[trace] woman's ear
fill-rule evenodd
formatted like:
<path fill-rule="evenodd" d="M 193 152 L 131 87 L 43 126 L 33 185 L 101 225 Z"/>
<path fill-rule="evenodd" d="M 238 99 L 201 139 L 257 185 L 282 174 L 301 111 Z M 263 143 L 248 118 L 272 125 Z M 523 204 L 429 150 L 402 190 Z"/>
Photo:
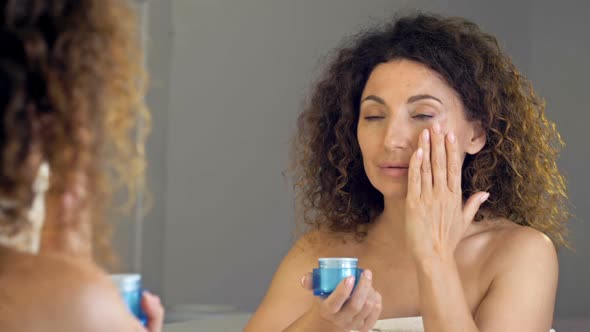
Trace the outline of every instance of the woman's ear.
<path fill-rule="evenodd" d="M 482 150 L 485 145 L 487 138 L 486 132 L 482 125 L 479 121 L 473 121 L 471 127 L 472 129 L 471 134 L 467 143 L 465 151 L 469 154 L 473 155 L 477 153 Z"/>

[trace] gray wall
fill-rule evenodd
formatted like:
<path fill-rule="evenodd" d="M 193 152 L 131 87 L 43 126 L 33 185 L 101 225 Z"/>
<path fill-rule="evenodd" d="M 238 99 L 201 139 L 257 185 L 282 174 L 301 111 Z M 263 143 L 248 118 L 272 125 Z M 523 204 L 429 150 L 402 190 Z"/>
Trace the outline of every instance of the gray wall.
<path fill-rule="evenodd" d="M 535 82 L 539 93 L 546 98 L 548 116 L 554 119 L 567 145 L 562 154 L 560 165 L 568 178 L 571 201 L 578 218 L 570 223 L 571 236 L 576 252 L 564 251 L 560 253 L 560 277 L 557 312 L 558 316 L 579 316 L 590 317 L 590 240 L 590 205 L 587 200 L 590 195 L 590 151 L 588 135 L 588 125 L 590 121 L 589 83 L 590 75 L 590 22 L 587 17 L 590 7 L 590 2 L 566 1 L 562 4 L 550 1 L 541 1 L 532 8 L 531 15 L 532 37 L 530 78 Z"/>
<path fill-rule="evenodd" d="M 154 115 L 154 131 L 149 144 L 151 185 L 156 198 L 155 206 L 143 225 L 142 271 L 148 287 L 162 294 L 167 305 L 186 303 L 232 304 L 246 310 L 254 310 L 264 293 L 276 266 L 291 245 L 294 216 L 290 188 L 282 176 L 287 161 L 288 141 L 293 131 L 295 119 L 325 56 L 345 37 L 404 8 L 415 7 L 473 19 L 485 29 L 497 35 L 520 68 L 532 78 L 541 94 L 547 98 L 549 115 L 557 124 L 568 144 L 560 163 L 570 180 L 571 197 L 579 219 L 588 220 L 590 209 L 581 202 L 589 194 L 590 178 L 587 173 L 589 149 L 582 137 L 582 126 L 590 122 L 590 115 L 584 95 L 589 71 L 590 48 L 587 36 L 590 26 L 584 15 L 589 9 L 556 4 L 551 1 L 496 1 L 492 2 L 454 1 L 347 1 L 291 0 L 287 1 L 255 0 L 248 1 L 208 0 L 152 0 L 150 4 L 149 62 L 153 85 L 148 99 Z M 560 317 L 590 316 L 589 308 L 590 249 L 585 237 L 590 235 L 588 223 L 573 222 L 572 231 L 577 253 L 562 252 L 558 303 L 556 314 Z"/>

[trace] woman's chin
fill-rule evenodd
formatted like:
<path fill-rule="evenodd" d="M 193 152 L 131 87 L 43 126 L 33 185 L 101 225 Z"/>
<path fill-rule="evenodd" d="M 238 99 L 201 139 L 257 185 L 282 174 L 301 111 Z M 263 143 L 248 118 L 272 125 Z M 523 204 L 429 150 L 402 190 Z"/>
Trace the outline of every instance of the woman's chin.
<path fill-rule="evenodd" d="M 378 188 L 376 189 L 382 193 L 385 200 L 402 200 L 406 198 L 407 192 L 407 185 L 391 184 L 384 185 L 377 187 Z"/>

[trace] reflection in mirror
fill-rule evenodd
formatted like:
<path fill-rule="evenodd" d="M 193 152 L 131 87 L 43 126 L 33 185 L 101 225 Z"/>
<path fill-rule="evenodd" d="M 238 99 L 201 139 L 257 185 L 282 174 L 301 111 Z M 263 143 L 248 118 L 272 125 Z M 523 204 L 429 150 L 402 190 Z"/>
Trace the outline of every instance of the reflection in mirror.
<path fill-rule="evenodd" d="M 156 186 L 154 208 L 144 221 L 142 269 L 152 288 L 162 294 L 172 326 L 199 327 L 183 320 L 203 321 L 213 331 L 212 318 L 221 325 L 232 320 L 235 330 L 242 329 L 255 311 L 250 329 L 266 330 L 261 321 L 277 324 L 276 331 L 298 319 L 315 298 L 300 286 L 301 275 L 318 267 L 318 257 L 356 256 L 360 268 L 372 271 L 372 288 L 382 296 L 380 319 L 413 316 L 433 317 L 418 304 L 418 272 L 414 256 L 400 249 L 374 254 L 378 247 L 400 245 L 401 239 L 386 235 L 407 233 L 383 227 L 379 219 L 380 197 L 403 197 L 407 187 L 397 180 L 408 176 L 404 167 L 418 147 L 420 133 L 438 123 L 446 135 L 452 129 L 460 158 L 477 167 L 463 188 L 465 199 L 482 192 L 491 192 L 478 217 L 493 218 L 489 212 L 514 211 L 496 216 L 505 222 L 479 222 L 464 231 L 472 241 L 455 240 L 457 245 L 469 245 L 479 249 L 459 251 L 457 273 L 465 279 L 465 305 L 456 307 L 470 312 L 483 296 L 490 280 L 473 276 L 492 265 L 481 258 L 487 247 L 483 239 L 495 234 L 487 226 L 517 237 L 515 222 L 532 225 L 560 244 L 560 226 L 567 218 L 561 204 L 549 213 L 551 204 L 536 204 L 539 195 L 524 195 L 525 203 L 506 202 L 518 192 L 536 186 L 544 176 L 531 177 L 532 150 L 548 156 L 559 145 L 542 145 L 556 141 L 552 130 L 525 132 L 511 121 L 508 136 L 523 147 L 519 156 L 510 146 L 496 162 L 524 168 L 522 187 L 506 192 L 514 183 L 504 173 L 492 182 L 477 156 L 491 156 L 501 123 L 482 121 L 481 114 L 497 101 L 504 118 L 531 127 L 535 120 L 514 121 L 515 111 L 525 105 L 533 105 L 529 112 L 542 110 L 525 88 L 511 89 L 516 74 L 489 75 L 500 67 L 518 69 L 522 85 L 530 77 L 538 94 L 549 101 L 543 117 L 555 123 L 567 145 L 563 150 L 557 169 L 576 173 L 571 165 L 579 163 L 581 132 L 571 121 L 584 115 L 570 111 L 582 104 L 582 95 L 564 81 L 580 87 L 585 71 L 584 60 L 583 23 L 567 24 L 551 13 L 574 14 L 556 4 L 518 5 L 511 3 L 469 4 L 421 1 L 408 6 L 381 1 L 343 4 L 296 1 L 245 3 L 222 1 L 207 4 L 177 0 L 168 4 L 150 2 L 148 60 L 153 82 L 147 101 L 154 110 L 153 135 L 148 146 L 151 184 Z M 366 59 L 333 69 L 339 79 L 331 86 L 324 79 L 343 46 L 355 46 L 353 36 L 383 23 L 392 25 L 395 17 L 411 14 L 413 9 L 466 18 L 498 39 L 503 53 L 512 60 L 499 59 L 493 42 L 488 53 L 466 53 L 464 49 L 481 39 L 481 35 L 453 48 L 459 58 L 468 54 L 487 61 L 482 74 L 495 84 L 453 76 L 470 70 L 446 70 L 416 61 L 387 61 L 380 67 Z M 305 262 L 284 273 L 283 259 L 306 229 L 299 226 L 303 212 L 291 187 L 298 180 L 285 170 L 290 164 L 290 142 L 295 136 L 306 139 L 299 148 L 329 158 L 327 145 L 297 132 L 297 118 L 304 109 L 306 128 L 316 128 L 310 109 L 322 101 L 339 105 L 350 99 L 359 104 L 341 110 L 358 110 L 358 120 L 352 112 L 337 125 L 341 136 L 332 153 L 335 164 L 324 163 L 324 173 L 340 164 L 360 191 L 338 186 L 335 174 L 321 178 L 328 185 L 318 192 L 327 198 L 310 214 L 341 222 L 357 220 L 339 228 L 356 243 L 354 224 L 369 219 L 363 244 L 372 243 L 372 248 L 331 246 L 327 252 L 306 257 Z M 586 314 L 581 308 L 590 295 L 567 286 L 579 283 L 590 271 L 577 269 L 583 256 L 564 249 L 559 252 L 561 271 L 556 306 L 536 310 L 547 312 L 534 320 L 541 330 Z M 367 64 L 365 81 L 352 93 L 335 83 L 344 83 L 353 66 Z M 466 92 L 481 87 L 506 92 L 477 108 L 478 94 Z M 373 215 L 360 213 L 359 200 L 351 196 L 349 211 L 347 197 L 336 194 L 366 194 Z M 548 163 L 544 174 L 558 175 L 534 190 L 553 184 L 558 199 L 560 175 Z M 555 66 L 555 61 L 563 62 L 563 49 L 575 49 L 564 66 Z M 402 288 L 406 297 L 395 302 L 388 293 Z M 583 226 L 573 223 L 568 226 L 573 234 L 583 234 Z M 286 318 L 277 304 L 286 301 L 291 315 Z M 383 282 L 393 270 L 400 279 L 395 283 Z M 549 299 L 556 287 L 541 287 Z M 322 107 L 333 112 L 328 119 L 336 119 L 338 108 Z M 278 280 L 284 280 L 284 288 L 273 293 Z M 549 27 L 542 18 L 550 16 L 555 22 Z M 332 94 L 319 89 L 323 79 L 324 89 L 335 87 Z M 350 156 L 351 169 L 346 169 L 344 156 Z M 570 203 L 575 204 L 579 197 L 570 193 Z M 328 202 L 333 202 L 332 214 L 326 213 Z M 379 256 L 391 265 L 374 262 Z M 554 299 L 536 302 L 554 305 Z M 292 294 L 299 294 L 302 300 L 292 300 Z M 494 318 L 496 324 L 510 324 Z M 261 314 L 267 306 L 275 309 Z M 303 285 L 313 287 L 308 278 Z M 569 238 L 580 253 L 581 248 Z"/>

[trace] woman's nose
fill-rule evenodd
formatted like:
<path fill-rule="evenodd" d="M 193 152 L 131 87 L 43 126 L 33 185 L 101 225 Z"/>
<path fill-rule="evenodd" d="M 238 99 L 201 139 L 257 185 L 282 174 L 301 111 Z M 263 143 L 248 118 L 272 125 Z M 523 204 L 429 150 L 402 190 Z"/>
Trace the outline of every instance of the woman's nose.
<path fill-rule="evenodd" d="M 412 143 L 414 139 L 414 134 L 410 127 L 409 123 L 399 119 L 392 119 L 388 124 L 383 143 L 386 150 L 391 151 L 402 149 L 407 149 L 412 147 Z"/>

